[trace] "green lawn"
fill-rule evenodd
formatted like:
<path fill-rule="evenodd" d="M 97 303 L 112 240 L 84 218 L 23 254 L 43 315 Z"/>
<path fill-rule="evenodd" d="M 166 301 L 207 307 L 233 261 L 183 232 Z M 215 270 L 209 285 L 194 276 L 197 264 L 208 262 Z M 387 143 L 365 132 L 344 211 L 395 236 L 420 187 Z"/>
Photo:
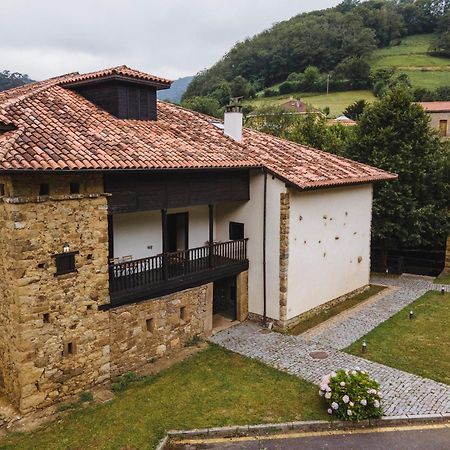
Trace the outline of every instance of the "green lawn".
<path fill-rule="evenodd" d="M 294 93 L 287 95 L 272 97 L 259 97 L 255 99 L 246 101 L 245 104 L 251 105 L 255 108 L 270 105 L 278 105 L 287 101 L 291 96 L 297 99 L 301 99 L 307 103 L 317 108 L 322 109 L 328 106 L 332 116 L 337 116 L 341 114 L 344 109 L 349 105 L 360 99 L 364 99 L 368 101 L 373 101 L 375 98 L 371 91 L 367 90 L 359 90 L 357 91 L 331 92 L 327 97 L 326 93 Z"/>
<path fill-rule="evenodd" d="M 168 429 L 186 429 L 217 426 L 298 420 L 325 419 L 326 414 L 317 392 L 316 386 L 252 360 L 240 356 L 215 346 L 209 348 L 162 372 L 151 380 L 137 383 L 108 403 L 68 413 L 59 420 L 28 434 L 12 434 L 0 442 L 0 449 L 32 449 L 36 450 L 71 449 L 144 449 L 153 448 Z"/>
<path fill-rule="evenodd" d="M 410 305 L 374 329 L 366 336 L 367 354 L 361 354 L 362 339 L 349 346 L 345 351 L 358 356 L 428 378 L 448 384 L 450 383 L 450 293 L 443 295 L 437 292 L 430 291 Z M 415 318 L 409 320 L 409 312 L 412 306 Z"/>
<path fill-rule="evenodd" d="M 450 274 L 448 275 L 439 277 L 434 280 L 435 283 L 439 284 L 443 284 L 450 285 Z"/>
<path fill-rule="evenodd" d="M 440 86 L 450 84 L 450 58 L 437 57 L 431 56 L 427 53 L 433 38 L 431 34 L 410 36 L 401 40 L 401 45 L 376 50 L 371 56 L 370 62 L 373 69 L 385 67 L 395 67 L 400 72 L 407 74 L 413 86 L 431 89 L 435 89 Z"/>
<path fill-rule="evenodd" d="M 371 285 L 367 291 L 350 298 L 345 301 L 327 309 L 322 311 L 318 314 L 300 323 L 290 331 L 290 334 L 299 335 L 340 313 L 353 307 L 365 301 L 385 289 L 385 286 Z"/>

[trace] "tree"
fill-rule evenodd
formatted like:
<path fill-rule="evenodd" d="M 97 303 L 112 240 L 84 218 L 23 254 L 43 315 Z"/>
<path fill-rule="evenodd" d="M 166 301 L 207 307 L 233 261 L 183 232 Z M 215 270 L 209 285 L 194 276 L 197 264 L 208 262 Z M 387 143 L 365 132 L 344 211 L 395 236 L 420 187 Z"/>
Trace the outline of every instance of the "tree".
<path fill-rule="evenodd" d="M 218 101 L 213 98 L 205 96 L 197 96 L 182 101 L 181 106 L 188 109 L 204 114 L 215 117 L 220 117 L 224 115 Z"/>
<path fill-rule="evenodd" d="M 369 85 L 370 81 L 370 65 L 363 58 L 353 57 L 349 57 L 336 66 L 334 72 L 336 76 L 349 81 L 349 84 L 352 89 L 360 89 L 365 88 Z"/>
<path fill-rule="evenodd" d="M 251 89 L 251 85 L 250 84 L 244 77 L 239 75 L 232 80 L 231 85 L 231 93 L 233 97 L 243 97 L 247 98 L 249 95 Z"/>
<path fill-rule="evenodd" d="M 362 99 L 356 101 L 352 104 L 347 107 L 343 112 L 344 115 L 349 118 L 353 120 L 358 121 L 361 115 L 362 115 L 367 104 L 366 100 Z"/>
<path fill-rule="evenodd" d="M 219 103 L 222 107 L 228 104 L 232 95 L 231 88 L 229 83 L 225 81 L 224 81 L 219 84 L 211 94 L 211 97 L 215 98 Z"/>
<path fill-rule="evenodd" d="M 375 185 L 373 210 L 372 231 L 374 244 L 381 246 L 386 264 L 388 250 L 399 247 L 431 247 L 442 246 L 449 230 L 447 214 L 449 192 L 449 149 L 441 143 L 436 133 L 429 125 L 429 118 L 421 106 L 412 102 L 412 94 L 403 88 L 397 88 L 367 107 L 360 119 L 353 145 L 349 146 L 348 156 L 361 162 L 398 174 L 398 180 Z"/>

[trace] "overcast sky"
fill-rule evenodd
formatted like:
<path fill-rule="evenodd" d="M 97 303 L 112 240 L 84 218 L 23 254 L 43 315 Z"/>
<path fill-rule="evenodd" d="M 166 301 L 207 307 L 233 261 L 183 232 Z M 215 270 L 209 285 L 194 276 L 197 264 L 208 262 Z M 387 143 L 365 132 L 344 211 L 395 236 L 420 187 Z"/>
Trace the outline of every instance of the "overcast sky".
<path fill-rule="evenodd" d="M 234 44 L 300 12 L 326 8 L 338 4 L 336 0 L 224 0 L 74 0 L 0 0 L 0 70 L 8 70 L 26 73 L 32 78 L 38 80 L 74 71 L 85 72 L 123 64 L 158 75 L 174 79 L 181 76 L 192 75 L 202 69 L 210 66 L 226 53 Z"/>

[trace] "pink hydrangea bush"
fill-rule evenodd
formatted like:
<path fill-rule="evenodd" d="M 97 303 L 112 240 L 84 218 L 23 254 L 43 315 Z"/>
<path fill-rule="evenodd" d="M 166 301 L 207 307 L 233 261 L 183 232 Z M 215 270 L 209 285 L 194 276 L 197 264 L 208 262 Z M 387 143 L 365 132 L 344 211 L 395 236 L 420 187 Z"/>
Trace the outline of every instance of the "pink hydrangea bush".
<path fill-rule="evenodd" d="M 337 419 L 346 420 L 361 420 L 371 418 L 378 418 L 382 416 L 381 398 L 379 392 L 380 384 L 369 377 L 366 372 L 358 368 L 350 371 L 341 369 L 324 376 L 321 383 L 319 393 L 324 399 L 327 405 L 328 414 Z"/>

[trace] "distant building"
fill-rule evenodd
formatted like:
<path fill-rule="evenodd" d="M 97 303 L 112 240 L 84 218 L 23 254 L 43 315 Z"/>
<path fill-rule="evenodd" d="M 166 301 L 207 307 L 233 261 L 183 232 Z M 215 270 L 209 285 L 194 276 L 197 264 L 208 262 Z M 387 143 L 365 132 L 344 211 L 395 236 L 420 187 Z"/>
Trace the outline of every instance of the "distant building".
<path fill-rule="evenodd" d="M 279 106 L 289 112 L 300 114 L 314 113 L 318 113 L 322 114 L 322 113 L 319 109 L 315 108 L 308 104 L 300 100 L 294 99 L 295 98 L 291 98 L 287 101 Z"/>
<path fill-rule="evenodd" d="M 437 102 L 421 102 L 419 103 L 429 115 L 431 119 L 431 126 L 439 131 L 440 136 L 445 139 L 450 139 L 450 101 L 439 101 Z"/>
<path fill-rule="evenodd" d="M 328 122 L 328 124 L 333 125 L 340 124 L 346 126 L 353 126 L 357 124 L 357 122 L 351 119 L 344 115 L 342 115 L 334 119 L 330 119 Z"/>

